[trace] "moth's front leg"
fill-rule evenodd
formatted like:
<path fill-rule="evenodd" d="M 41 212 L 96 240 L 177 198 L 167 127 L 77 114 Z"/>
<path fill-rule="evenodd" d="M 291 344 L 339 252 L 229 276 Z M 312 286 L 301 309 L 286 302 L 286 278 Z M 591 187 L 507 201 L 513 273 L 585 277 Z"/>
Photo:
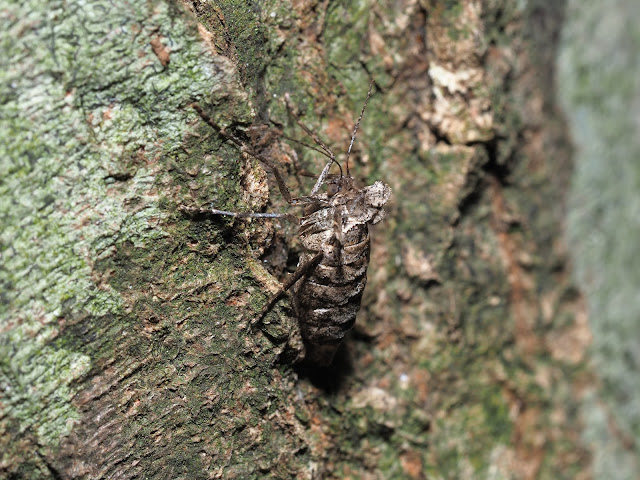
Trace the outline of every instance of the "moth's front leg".
<path fill-rule="evenodd" d="M 295 272 L 289 276 L 280 289 L 269 300 L 265 305 L 257 317 L 256 317 L 249 322 L 249 332 L 252 332 L 258 325 L 262 324 L 265 317 L 273 308 L 276 304 L 296 282 L 314 270 L 323 258 L 323 254 L 319 253 L 302 265 L 298 266 Z M 287 363 L 299 363 L 305 358 L 306 350 L 302 334 L 297 317 L 297 308 L 296 315 L 295 324 L 290 324 L 289 333 L 285 348 L 281 355 L 286 358 Z M 281 343 L 271 336 L 266 324 L 261 329 L 262 333 L 276 343 Z M 294 297 L 294 307 L 296 301 Z"/>
<path fill-rule="evenodd" d="M 282 297 L 298 280 L 317 267 L 317 266 L 321 261 L 323 257 L 323 253 L 317 253 L 312 259 L 297 267 L 296 271 L 286 279 L 281 288 L 276 294 L 274 294 L 264 307 L 260 313 L 250 324 L 252 328 L 259 324 L 263 319 L 265 315 L 269 312 Z"/>
<path fill-rule="evenodd" d="M 294 215 L 287 213 L 273 213 L 251 212 L 237 212 L 225 211 L 216 209 L 212 206 L 208 207 L 199 207 L 182 205 L 178 208 L 181 212 L 190 217 L 201 216 L 208 216 L 217 215 L 230 216 L 238 218 L 280 218 L 285 219 L 294 223 L 298 223 L 298 218 Z"/>

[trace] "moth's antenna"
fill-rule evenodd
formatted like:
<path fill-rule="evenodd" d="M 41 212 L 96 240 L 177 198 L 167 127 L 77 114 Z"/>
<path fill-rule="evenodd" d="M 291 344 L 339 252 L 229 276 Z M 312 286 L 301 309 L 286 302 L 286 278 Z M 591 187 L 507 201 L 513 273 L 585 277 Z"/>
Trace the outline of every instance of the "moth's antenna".
<path fill-rule="evenodd" d="M 356 135 L 360 123 L 363 117 L 367 104 L 372 92 L 372 88 L 374 84 L 373 78 L 370 83 L 367 95 L 359 117 L 355 125 L 348 150 L 346 160 L 346 172 L 349 176 L 349 162 L 348 162 L 350 154 Z"/>

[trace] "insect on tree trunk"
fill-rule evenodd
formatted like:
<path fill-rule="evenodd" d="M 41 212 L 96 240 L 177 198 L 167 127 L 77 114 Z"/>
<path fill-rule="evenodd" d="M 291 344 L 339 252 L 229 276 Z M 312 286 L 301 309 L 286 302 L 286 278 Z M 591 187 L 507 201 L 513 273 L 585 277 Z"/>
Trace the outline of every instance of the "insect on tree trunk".
<path fill-rule="evenodd" d="M 310 194 L 301 198 L 292 198 L 277 166 L 266 156 L 218 126 L 197 103 L 193 106 L 200 116 L 220 134 L 238 146 L 240 150 L 253 156 L 266 165 L 274 174 L 281 192 L 290 205 L 304 205 L 304 215 L 299 221 L 299 234 L 304 250 L 300 257 L 297 269 L 278 292 L 269 300 L 258 316 L 250 324 L 257 325 L 285 292 L 293 286 L 295 311 L 306 347 L 306 361 L 323 367 L 331 364 L 338 347 L 355 322 L 366 283 L 370 256 L 369 226 L 379 223 L 384 217 L 384 207 L 391 195 L 391 188 L 380 180 L 362 189 L 357 187 L 349 169 L 349 157 L 374 84 L 372 80 L 359 117 L 354 127 L 345 162 L 346 168 L 345 174 L 330 147 L 301 122 L 291 106 L 289 96 L 285 96 L 288 108 L 301 128 L 311 136 L 320 149 L 313 148 L 329 158 Z M 209 213 L 239 217 L 285 217 L 289 214 L 240 213 L 224 211 L 212 208 Z M 334 163 L 340 168 L 340 174 L 332 175 L 328 171 Z M 320 188 L 326 183 L 327 193 L 319 193 Z"/>

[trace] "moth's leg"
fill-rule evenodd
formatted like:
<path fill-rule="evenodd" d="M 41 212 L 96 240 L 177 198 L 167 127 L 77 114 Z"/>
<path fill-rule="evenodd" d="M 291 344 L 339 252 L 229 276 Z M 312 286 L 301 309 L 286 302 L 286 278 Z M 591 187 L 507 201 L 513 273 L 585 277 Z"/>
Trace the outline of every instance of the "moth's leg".
<path fill-rule="evenodd" d="M 342 167 L 336 159 L 334 154 L 328 146 L 310 129 L 300 121 L 292 106 L 288 92 L 285 96 L 285 101 L 289 112 L 300 127 L 313 139 L 315 143 L 321 147 L 324 152 L 303 143 L 302 144 L 322 153 L 330 159 L 323 169 L 317 181 L 312 190 L 310 196 L 314 196 L 318 191 L 326 179 L 330 168 L 333 163 L 337 164 L 340 170 L 340 174 L 342 175 Z"/>
<path fill-rule="evenodd" d="M 325 153 L 324 154 L 331 159 L 336 163 L 335 156 L 329 147 L 310 129 L 302 123 L 297 115 L 294 111 L 289 94 L 285 93 L 285 99 L 286 105 L 289 112 L 300 127 L 313 139 L 316 144 L 320 146 Z"/>
<path fill-rule="evenodd" d="M 286 213 L 272 213 L 250 212 L 235 212 L 219 210 L 214 208 L 208 208 L 185 206 L 180 206 L 180 210 L 188 216 L 207 215 L 222 215 L 240 218 L 282 218 L 297 224 L 300 220 L 294 215 Z"/>
<path fill-rule="evenodd" d="M 214 129 L 219 134 L 233 143 L 238 146 L 241 152 L 249 154 L 258 160 L 270 169 L 273 173 L 281 193 L 287 202 L 292 205 L 298 205 L 302 203 L 297 199 L 292 197 L 288 188 L 278 168 L 273 164 L 269 158 L 255 151 L 244 143 L 244 142 L 225 130 L 215 123 L 203 109 L 198 104 L 194 103 L 191 105 L 202 119 Z"/>
<path fill-rule="evenodd" d="M 318 190 L 319 190 L 326 179 L 326 178 L 329 173 L 330 168 L 333 162 L 331 161 L 326 164 L 316 182 L 309 196 L 313 196 L 317 194 Z"/>
<path fill-rule="evenodd" d="M 316 179 L 316 182 L 309 196 L 307 197 L 314 197 L 322 185 L 325 181 L 329 173 L 330 168 L 334 161 L 332 160 L 325 165 L 320 175 L 313 174 L 305 171 L 298 172 L 298 174 Z M 285 136 L 284 138 L 294 141 L 314 150 L 324 153 L 318 149 L 312 146 Z M 302 198 L 294 199 L 301 202 L 302 202 Z"/>
<path fill-rule="evenodd" d="M 298 267 L 294 273 L 286 279 L 279 291 L 271 297 L 271 298 L 263 308 L 258 316 L 250 322 L 250 327 L 253 328 L 262 321 L 264 317 L 293 285 L 301 278 L 317 266 L 323 258 L 323 253 L 320 252 L 311 259 Z"/>
<path fill-rule="evenodd" d="M 298 144 L 315 151 L 329 158 L 331 158 L 329 153 L 321 149 L 309 144 L 289 136 L 283 134 L 282 137 L 283 138 Z M 292 116 L 295 118 L 295 113 L 291 112 Z"/>
<path fill-rule="evenodd" d="M 299 222 L 298 218 L 292 214 L 284 213 L 271 213 L 249 212 L 233 212 L 220 210 L 212 208 L 206 211 L 211 214 L 218 215 L 222 215 L 235 217 L 242 218 L 283 218 L 290 221 L 297 223 Z"/>

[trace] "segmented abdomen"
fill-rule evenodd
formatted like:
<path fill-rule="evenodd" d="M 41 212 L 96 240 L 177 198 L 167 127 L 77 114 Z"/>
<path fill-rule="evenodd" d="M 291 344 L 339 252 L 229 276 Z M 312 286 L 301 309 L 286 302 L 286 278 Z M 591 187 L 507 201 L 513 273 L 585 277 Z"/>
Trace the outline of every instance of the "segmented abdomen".
<path fill-rule="evenodd" d="M 315 364 L 324 365 L 330 364 L 340 343 L 348 331 L 353 327 L 365 285 L 370 252 L 368 223 L 349 223 L 349 213 L 347 207 L 343 205 L 334 207 L 325 207 L 303 218 L 301 222 L 300 235 L 305 251 L 300 258 L 300 266 L 315 257 L 318 253 L 322 253 L 323 257 L 318 265 L 298 281 L 295 288 L 295 301 L 296 311 L 307 350 L 307 359 Z"/>

